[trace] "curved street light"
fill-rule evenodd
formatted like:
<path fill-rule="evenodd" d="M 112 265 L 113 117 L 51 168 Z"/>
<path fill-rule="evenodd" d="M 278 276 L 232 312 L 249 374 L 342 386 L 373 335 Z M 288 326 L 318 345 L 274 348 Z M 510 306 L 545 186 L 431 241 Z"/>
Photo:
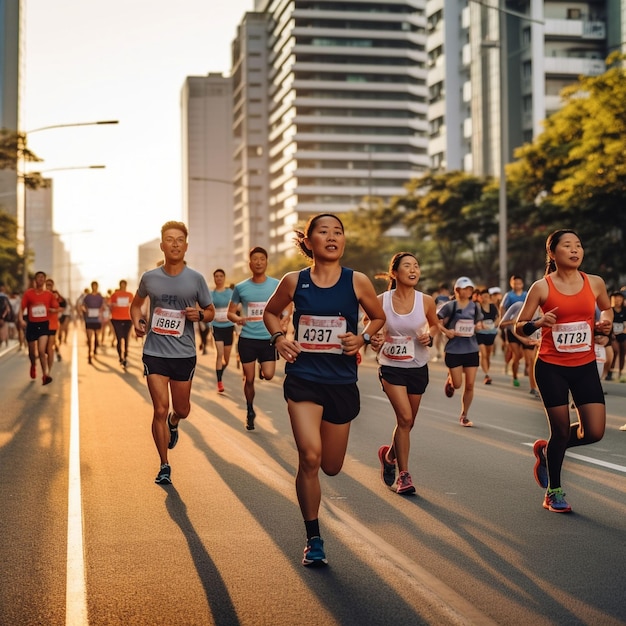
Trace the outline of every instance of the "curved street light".
<path fill-rule="evenodd" d="M 24 155 L 27 149 L 27 140 L 29 135 L 48 130 L 72 127 L 102 125 L 114 125 L 119 124 L 119 120 L 97 120 L 99 121 L 85 122 L 65 123 L 49 125 L 37 128 L 27 131 L 18 132 L 17 167 L 17 192 L 16 196 L 17 214 L 17 233 L 18 253 L 23 254 L 24 258 L 22 282 L 23 286 L 27 287 L 28 279 L 26 211 L 25 200 L 26 179 L 27 175 L 24 171 Z M 105 166 L 87 166 L 87 169 L 101 169 Z M 85 169 L 78 167 L 76 168 L 57 168 L 57 170 L 66 169 Z"/>

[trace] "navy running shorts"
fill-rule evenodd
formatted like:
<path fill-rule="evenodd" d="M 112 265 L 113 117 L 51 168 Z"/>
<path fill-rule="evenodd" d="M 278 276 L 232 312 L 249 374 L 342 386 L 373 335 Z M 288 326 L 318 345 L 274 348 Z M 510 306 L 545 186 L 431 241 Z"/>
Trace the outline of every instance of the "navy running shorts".
<path fill-rule="evenodd" d="M 348 423 L 356 417 L 360 410 L 360 394 L 356 383 L 342 384 L 324 384 L 303 379 L 290 374 L 285 377 L 283 385 L 285 400 L 290 400 L 294 402 L 311 402 L 323 407 L 322 420 L 339 425 Z"/>
<path fill-rule="evenodd" d="M 238 343 L 238 351 L 241 363 L 245 364 L 257 361 L 260 363 L 277 360 L 277 353 L 275 347 L 270 344 L 268 339 L 261 340 L 257 339 L 252 339 L 240 337 Z"/>

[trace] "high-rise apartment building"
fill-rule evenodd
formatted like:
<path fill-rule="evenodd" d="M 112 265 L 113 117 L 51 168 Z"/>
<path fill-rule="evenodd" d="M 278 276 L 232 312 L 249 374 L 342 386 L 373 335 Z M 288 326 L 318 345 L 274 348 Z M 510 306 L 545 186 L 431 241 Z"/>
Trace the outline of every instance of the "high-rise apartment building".
<path fill-rule="evenodd" d="M 429 118 L 431 133 L 430 155 L 433 168 L 460 169 L 479 175 L 499 176 L 502 150 L 505 162 L 511 160 L 514 148 L 531 141 L 542 129 L 542 121 L 561 107 L 560 91 L 583 75 L 594 76 L 606 71 L 604 60 L 610 49 L 607 38 L 607 10 L 611 0 L 566 3 L 559 0 L 514 0 L 427 0 L 428 34 L 430 107 Z"/>
<path fill-rule="evenodd" d="M 20 130 L 21 123 L 20 114 L 22 82 L 22 66 L 24 58 L 22 36 L 22 21 L 23 17 L 21 0 L 0 0 L 0 128 L 13 132 Z M 20 236 L 23 236 L 23 216 L 18 214 L 18 202 L 17 168 L 0 170 L 0 207 L 17 219 L 20 230 Z"/>
<path fill-rule="evenodd" d="M 237 35 L 232 47 L 233 115 L 234 157 L 234 211 L 233 215 L 235 270 L 242 274 L 248 272 L 249 250 L 255 246 L 270 247 L 269 233 L 268 118 L 270 95 L 268 81 L 269 72 L 268 59 L 268 14 L 250 12 L 245 15 L 238 28 Z"/>
<path fill-rule="evenodd" d="M 233 181 L 232 80 L 219 74 L 187 78 L 182 89 L 181 98 L 182 130 L 182 164 L 183 218 L 189 229 L 189 248 L 186 257 L 189 266 L 204 274 L 209 283 L 214 269 L 221 268 L 229 274 L 234 264 L 233 247 Z"/>
<path fill-rule="evenodd" d="M 405 192 L 404 184 L 428 168 L 428 104 L 425 0 L 393 0 L 382 2 L 353 0 L 256 0 L 255 9 L 268 15 L 268 112 L 269 242 L 271 251 L 280 252 L 293 248 L 293 227 L 317 212 L 341 212 L 353 210 L 370 197 L 388 200 Z"/>

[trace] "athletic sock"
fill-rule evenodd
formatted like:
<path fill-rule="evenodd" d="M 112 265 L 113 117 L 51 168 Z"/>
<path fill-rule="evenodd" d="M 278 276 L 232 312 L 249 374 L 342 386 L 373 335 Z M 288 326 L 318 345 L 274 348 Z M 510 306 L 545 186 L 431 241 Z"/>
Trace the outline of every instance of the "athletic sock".
<path fill-rule="evenodd" d="M 217 382 L 222 382 L 223 368 L 221 369 L 216 369 Z"/>
<path fill-rule="evenodd" d="M 307 539 L 311 539 L 313 537 L 320 537 L 319 523 L 319 519 L 308 521 L 304 520 L 307 535 Z"/>

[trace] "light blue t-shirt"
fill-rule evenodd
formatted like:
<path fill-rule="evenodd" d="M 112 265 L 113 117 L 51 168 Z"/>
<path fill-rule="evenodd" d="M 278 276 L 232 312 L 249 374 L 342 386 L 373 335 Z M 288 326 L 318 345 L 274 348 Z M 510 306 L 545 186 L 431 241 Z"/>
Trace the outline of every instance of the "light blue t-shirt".
<path fill-rule="evenodd" d="M 143 273 L 137 293 L 140 298 L 150 297 L 150 318 L 148 322 L 149 331 L 146 336 L 143 353 L 147 355 L 165 358 L 187 358 L 196 356 L 195 335 L 193 322 L 186 319 L 181 313 L 187 307 L 195 307 L 198 303 L 202 309 L 212 304 L 211 294 L 204 278 L 200 273 L 185 266 L 180 274 L 173 276 L 166 273 L 162 266 Z"/>
<path fill-rule="evenodd" d="M 229 288 L 227 288 L 221 291 L 213 290 L 212 289 L 211 294 L 215 310 L 215 317 L 212 323 L 212 326 L 218 328 L 229 328 L 234 326 L 234 323 L 226 317 L 233 290 Z"/>
<path fill-rule="evenodd" d="M 236 285 L 231 298 L 231 302 L 235 304 L 242 304 L 242 316 L 250 319 L 242 326 L 240 337 L 250 339 L 256 339 L 265 340 L 271 337 L 263 322 L 263 315 L 266 303 L 274 292 L 279 283 L 277 279 L 270 277 L 266 277 L 262 283 L 253 282 L 251 278 L 244 280 Z"/>

